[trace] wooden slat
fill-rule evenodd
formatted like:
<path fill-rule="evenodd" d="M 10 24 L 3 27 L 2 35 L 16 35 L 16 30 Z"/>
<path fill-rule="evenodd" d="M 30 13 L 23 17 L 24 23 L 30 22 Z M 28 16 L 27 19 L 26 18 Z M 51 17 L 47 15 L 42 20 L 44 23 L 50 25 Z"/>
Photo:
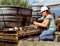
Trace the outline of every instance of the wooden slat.
<path fill-rule="evenodd" d="M 19 34 L 2 34 L 5 36 L 17 36 Z"/>
<path fill-rule="evenodd" d="M 6 39 L 2 41 L 7 42 L 14 42 L 18 43 L 18 40 L 6 40 Z"/>
<path fill-rule="evenodd" d="M 5 36 L 4 39 L 7 40 L 18 40 L 18 37 L 9 37 Z"/>

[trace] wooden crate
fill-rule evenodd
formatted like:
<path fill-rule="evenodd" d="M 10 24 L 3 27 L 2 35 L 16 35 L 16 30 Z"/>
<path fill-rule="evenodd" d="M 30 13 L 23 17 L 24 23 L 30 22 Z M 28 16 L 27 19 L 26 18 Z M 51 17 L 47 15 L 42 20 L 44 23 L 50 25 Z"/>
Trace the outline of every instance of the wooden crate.
<path fill-rule="evenodd" d="M 18 33 L 17 32 L 19 31 L 5 31 L 7 30 L 3 31 L 0 33 L 0 41 L 12 41 L 10 42 L 18 41 Z"/>
<path fill-rule="evenodd" d="M 6 40 L 18 40 L 18 35 L 16 34 L 3 34 L 4 36 L 2 37 Z"/>
<path fill-rule="evenodd" d="M 4 40 L 3 39 L 3 31 L 0 31 L 0 41 Z"/>
<path fill-rule="evenodd" d="M 57 19 L 56 24 L 57 31 L 59 31 L 60 33 L 60 19 Z"/>
<path fill-rule="evenodd" d="M 3 34 L 5 40 L 18 40 L 18 35 L 17 31 L 4 31 Z"/>

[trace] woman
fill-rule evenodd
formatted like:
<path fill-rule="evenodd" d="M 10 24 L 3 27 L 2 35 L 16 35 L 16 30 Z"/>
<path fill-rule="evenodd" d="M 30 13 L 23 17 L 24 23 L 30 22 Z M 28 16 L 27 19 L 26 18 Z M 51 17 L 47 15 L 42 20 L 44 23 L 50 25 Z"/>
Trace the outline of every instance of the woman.
<path fill-rule="evenodd" d="M 50 10 L 49 11 L 48 7 L 44 6 L 42 7 L 41 8 L 41 12 L 44 17 L 45 15 L 45 18 L 43 22 L 42 23 L 36 22 L 34 20 L 34 24 L 38 26 L 47 27 L 45 28 L 48 28 L 43 31 L 42 32 L 39 37 L 40 40 L 53 40 L 54 39 L 53 35 L 56 30 L 55 20 L 54 19 L 53 15 L 51 15 Z"/>

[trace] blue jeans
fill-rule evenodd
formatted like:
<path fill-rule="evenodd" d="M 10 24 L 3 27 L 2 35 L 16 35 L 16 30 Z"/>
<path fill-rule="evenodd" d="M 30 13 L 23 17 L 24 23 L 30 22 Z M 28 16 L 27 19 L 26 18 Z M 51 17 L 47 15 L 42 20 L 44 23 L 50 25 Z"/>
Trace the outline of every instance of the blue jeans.
<path fill-rule="evenodd" d="M 39 39 L 42 40 L 46 40 L 44 39 L 49 40 L 53 40 L 54 39 L 53 35 L 56 30 L 45 30 L 40 34 Z"/>

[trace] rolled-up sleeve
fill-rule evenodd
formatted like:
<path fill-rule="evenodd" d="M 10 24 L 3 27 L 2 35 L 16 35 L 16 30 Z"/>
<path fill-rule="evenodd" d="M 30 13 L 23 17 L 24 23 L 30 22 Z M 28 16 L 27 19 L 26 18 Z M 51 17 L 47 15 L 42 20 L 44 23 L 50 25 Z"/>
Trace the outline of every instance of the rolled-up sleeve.
<path fill-rule="evenodd" d="M 45 18 L 48 19 L 52 19 L 52 15 L 49 15 Z"/>

